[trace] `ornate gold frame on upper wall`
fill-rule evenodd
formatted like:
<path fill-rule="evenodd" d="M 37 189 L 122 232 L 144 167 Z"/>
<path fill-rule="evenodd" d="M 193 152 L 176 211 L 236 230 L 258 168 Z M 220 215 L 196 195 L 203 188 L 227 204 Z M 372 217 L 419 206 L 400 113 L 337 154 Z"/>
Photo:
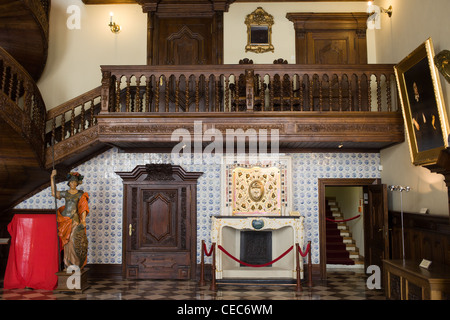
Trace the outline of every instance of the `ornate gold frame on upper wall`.
<path fill-rule="evenodd" d="M 272 26 L 274 22 L 273 16 L 264 11 L 261 7 L 259 7 L 250 14 L 246 16 L 245 23 L 247 26 L 247 38 L 248 40 L 245 49 L 246 52 L 250 51 L 257 53 L 274 52 L 274 47 L 272 44 Z"/>
<path fill-rule="evenodd" d="M 448 147 L 448 143 L 449 125 L 438 72 L 434 62 L 434 51 L 432 39 L 430 38 L 421 45 L 398 64 L 394 67 L 398 85 L 412 162 L 414 165 L 419 166 L 431 165 L 436 163 L 441 150 Z"/>

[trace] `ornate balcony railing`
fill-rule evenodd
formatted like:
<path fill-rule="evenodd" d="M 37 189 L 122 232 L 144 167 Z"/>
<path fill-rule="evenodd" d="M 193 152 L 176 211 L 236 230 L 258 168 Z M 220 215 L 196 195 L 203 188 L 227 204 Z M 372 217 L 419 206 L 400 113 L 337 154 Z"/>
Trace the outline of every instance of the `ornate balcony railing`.
<path fill-rule="evenodd" d="M 350 111 L 373 112 L 394 112 L 398 111 L 395 87 L 395 78 L 392 65 L 275 65 L 214 65 L 192 66 L 102 66 L 103 79 L 102 84 L 102 113 L 189 113 L 202 112 L 211 113 L 212 118 L 216 112 L 303 112 L 307 111 L 328 112 L 345 112 Z"/>

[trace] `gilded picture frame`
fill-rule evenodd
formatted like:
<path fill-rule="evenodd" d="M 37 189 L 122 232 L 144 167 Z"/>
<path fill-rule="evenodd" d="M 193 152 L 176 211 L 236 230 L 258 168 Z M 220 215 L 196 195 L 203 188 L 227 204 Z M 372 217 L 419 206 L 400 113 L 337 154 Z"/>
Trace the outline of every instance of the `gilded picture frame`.
<path fill-rule="evenodd" d="M 434 49 L 432 39 L 429 38 L 398 64 L 394 67 L 400 98 L 412 163 L 417 166 L 422 166 L 431 165 L 436 163 L 441 150 L 448 147 L 448 141 L 449 125 L 440 82 L 439 74 L 434 63 Z"/>
<path fill-rule="evenodd" d="M 272 26 L 274 22 L 273 16 L 269 14 L 260 7 L 259 6 L 256 10 L 246 16 L 245 23 L 247 26 L 247 44 L 244 51 L 248 52 L 248 51 L 257 53 L 274 52 L 274 47 L 272 43 Z"/>

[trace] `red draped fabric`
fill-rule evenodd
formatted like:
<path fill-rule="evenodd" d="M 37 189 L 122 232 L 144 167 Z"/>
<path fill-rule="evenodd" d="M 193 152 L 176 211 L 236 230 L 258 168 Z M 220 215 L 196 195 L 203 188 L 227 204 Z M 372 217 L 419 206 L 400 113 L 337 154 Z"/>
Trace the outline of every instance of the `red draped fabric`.
<path fill-rule="evenodd" d="M 43 214 L 18 214 L 13 217 L 11 222 L 8 226 L 8 230 L 11 236 L 11 241 L 8 260 L 4 280 L 4 289 L 24 288 L 26 287 L 37 289 L 52 290 L 56 288 L 57 282 L 56 272 L 58 272 L 58 251 L 56 219 L 55 215 Z"/>

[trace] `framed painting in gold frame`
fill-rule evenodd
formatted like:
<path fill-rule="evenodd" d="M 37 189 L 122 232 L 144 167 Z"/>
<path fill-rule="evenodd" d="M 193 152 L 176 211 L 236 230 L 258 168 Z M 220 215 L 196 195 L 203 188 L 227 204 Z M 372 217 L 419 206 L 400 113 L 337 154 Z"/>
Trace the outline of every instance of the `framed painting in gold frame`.
<path fill-rule="evenodd" d="M 273 16 L 264 11 L 264 9 L 260 7 L 256 7 L 258 8 L 250 14 L 246 15 L 245 23 L 247 26 L 247 44 L 245 48 L 246 52 L 250 51 L 256 53 L 274 52 L 274 47 L 272 43 L 272 25 L 274 24 L 274 20 Z"/>
<path fill-rule="evenodd" d="M 400 98 L 412 163 L 417 166 L 435 164 L 441 150 L 448 147 L 448 140 L 449 126 L 438 72 L 434 62 L 434 50 L 432 40 L 433 39 L 429 38 L 410 54 L 394 67 Z"/>

